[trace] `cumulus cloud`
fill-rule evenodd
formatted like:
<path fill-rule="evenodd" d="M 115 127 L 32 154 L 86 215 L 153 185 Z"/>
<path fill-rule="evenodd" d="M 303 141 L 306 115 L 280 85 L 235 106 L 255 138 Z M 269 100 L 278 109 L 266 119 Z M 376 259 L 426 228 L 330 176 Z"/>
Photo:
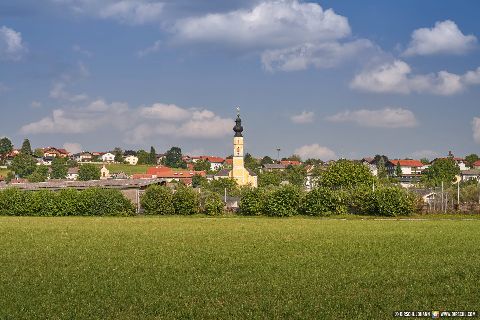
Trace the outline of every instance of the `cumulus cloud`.
<path fill-rule="evenodd" d="M 175 25 L 173 30 L 176 38 L 181 41 L 212 43 L 220 43 L 237 47 L 258 47 L 265 48 L 294 46 L 301 43 L 331 40 L 345 37 L 351 33 L 347 18 L 337 14 L 331 9 L 323 10 L 321 6 L 315 3 L 302 3 L 296 0 L 280 0 L 276 1 L 262 1 L 250 10 L 237 10 L 226 13 L 209 14 L 198 17 L 192 17 L 179 20 Z"/>
<path fill-rule="evenodd" d="M 78 143 L 66 142 L 63 146 L 64 149 L 73 154 L 79 153 L 83 151 L 83 149 L 82 145 Z"/>
<path fill-rule="evenodd" d="M 383 109 L 375 110 L 362 109 L 355 111 L 349 111 L 349 110 L 327 117 L 327 120 L 333 122 L 348 122 L 355 123 L 360 126 L 366 127 L 387 128 L 407 128 L 416 126 L 418 122 L 414 114 L 409 110 L 401 108 L 395 108 L 387 107 Z"/>
<path fill-rule="evenodd" d="M 309 145 L 305 145 L 298 148 L 293 153 L 298 155 L 303 159 L 307 159 L 311 158 L 320 159 L 325 161 L 335 159 L 337 158 L 336 153 L 327 147 L 321 146 L 318 144 L 313 144 Z"/>
<path fill-rule="evenodd" d="M 137 52 L 137 56 L 140 58 L 142 58 L 148 55 L 156 52 L 160 50 L 161 49 L 162 41 L 158 40 L 157 40 L 150 46 Z"/>
<path fill-rule="evenodd" d="M 76 44 L 74 46 L 73 44 L 72 50 L 75 52 L 90 58 L 91 56 L 92 58 L 93 54 L 91 51 L 84 49 L 80 46 Z"/>
<path fill-rule="evenodd" d="M 164 2 L 152 0 L 77 0 L 50 0 L 56 3 L 69 7 L 74 13 L 93 16 L 104 19 L 110 19 L 118 21 L 122 23 L 137 25 L 154 22 L 158 22 L 163 12 L 164 6 Z"/>
<path fill-rule="evenodd" d="M 77 102 L 84 101 L 88 99 L 88 95 L 84 94 L 75 94 L 68 91 L 67 88 L 69 86 L 74 82 L 80 79 L 89 77 L 90 73 L 87 67 L 82 62 L 78 62 L 75 69 L 70 72 L 65 73 L 60 76 L 59 79 L 55 80 L 49 93 L 50 98 L 58 100 L 62 100 L 72 102 Z"/>
<path fill-rule="evenodd" d="M 334 67 L 359 55 L 364 52 L 375 49 L 371 41 L 363 39 L 342 43 L 338 42 L 307 43 L 296 46 L 286 48 L 269 50 L 264 51 L 261 56 L 262 63 L 265 69 L 269 71 L 279 70 L 282 71 L 290 71 L 303 70 L 312 66 L 321 69 Z"/>
<path fill-rule="evenodd" d="M 79 107 L 55 109 L 51 115 L 23 126 L 20 131 L 24 134 L 85 134 L 107 129 L 121 135 L 126 143 L 139 144 L 145 140 L 157 136 L 180 138 L 188 138 L 209 139 L 223 137 L 231 133 L 232 119 L 224 118 L 207 109 L 185 108 L 169 104 L 156 103 L 149 107 L 130 108 L 127 103 L 115 102 L 109 103 L 100 99 Z"/>
<path fill-rule="evenodd" d="M 300 114 L 294 115 L 290 118 L 293 123 L 299 124 L 303 124 L 310 123 L 314 121 L 314 112 L 308 111 L 310 112 L 304 111 L 303 110 Z"/>
<path fill-rule="evenodd" d="M 421 28 L 412 32 L 410 44 L 406 50 L 403 54 L 407 56 L 420 55 L 445 54 L 463 54 L 473 48 L 477 42 L 477 38 L 473 35 L 464 35 L 454 21 L 448 20 L 440 22 L 436 22 L 434 28 Z"/>
<path fill-rule="evenodd" d="M 415 75 L 409 65 L 403 61 L 396 60 L 392 62 L 383 64 L 364 71 L 356 75 L 350 84 L 351 88 L 363 91 L 379 93 L 389 93 L 408 94 L 412 92 L 423 93 L 427 93 L 439 95 L 451 95 L 459 93 L 465 90 L 467 86 L 480 83 L 480 70 L 470 71 L 463 75 L 459 75 L 445 71 L 441 71 L 436 73 Z"/>
<path fill-rule="evenodd" d="M 16 61 L 20 60 L 27 50 L 25 43 L 23 42 L 21 33 L 14 30 L 5 26 L 0 27 L 0 60 L 7 60 Z"/>
<path fill-rule="evenodd" d="M 473 122 L 472 120 L 473 137 L 475 142 L 480 144 L 480 117 L 474 117 Z"/>
<path fill-rule="evenodd" d="M 38 101 L 32 101 L 31 103 L 31 107 L 34 108 L 38 108 L 42 107 L 42 103 Z"/>

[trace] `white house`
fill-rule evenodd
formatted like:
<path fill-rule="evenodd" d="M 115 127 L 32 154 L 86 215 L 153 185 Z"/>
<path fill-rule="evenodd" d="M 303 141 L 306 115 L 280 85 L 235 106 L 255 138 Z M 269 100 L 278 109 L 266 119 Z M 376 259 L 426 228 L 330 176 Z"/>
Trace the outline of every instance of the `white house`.
<path fill-rule="evenodd" d="M 124 160 L 126 162 L 130 164 L 131 165 L 136 165 L 138 162 L 138 157 L 137 157 L 133 155 L 131 155 L 127 156 Z"/>
<path fill-rule="evenodd" d="M 464 181 L 475 180 L 480 181 L 480 169 L 473 169 L 471 170 L 467 170 L 461 171 L 461 175 L 462 181 Z"/>
<path fill-rule="evenodd" d="M 73 168 L 69 168 L 67 172 L 66 179 L 69 180 L 77 180 L 78 178 L 78 176 L 79 168 L 77 167 Z"/>
<path fill-rule="evenodd" d="M 402 160 L 394 159 L 396 160 L 391 160 L 387 162 L 386 167 L 390 175 L 395 175 L 395 172 L 397 165 L 401 165 L 400 166 L 402 172 L 402 175 L 419 175 L 422 173 L 422 169 L 424 165 L 423 163 L 417 160 L 413 160 L 409 159 Z"/>
<path fill-rule="evenodd" d="M 109 152 L 104 154 L 101 157 L 103 162 L 106 162 L 111 163 L 115 161 L 115 155 L 113 155 L 113 154 Z"/>
<path fill-rule="evenodd" d="M 212 156 L 200 156 L 198 157 L 192 157 L 191 160 L 194 164 L 195 163 L 199 161 L 205 161 L 205 160 L 210 162 L 210 170 L 212 171 L 216 171 L 222 169 L 225 161 L 225 159 L 220 157 Z"/>

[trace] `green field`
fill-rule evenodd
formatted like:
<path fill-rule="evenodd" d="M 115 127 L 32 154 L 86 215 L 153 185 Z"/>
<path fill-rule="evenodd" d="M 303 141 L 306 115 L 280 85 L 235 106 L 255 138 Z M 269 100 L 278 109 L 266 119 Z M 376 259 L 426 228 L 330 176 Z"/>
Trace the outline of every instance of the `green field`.
<path fill-rule="evenodd" d="M 139 165 L 119 164 L 107 164 L 106 167 L 110 172 L 111 173 L 118 173 L 123 172 L 128 175 L 138 174 L 142 174 L 146 173 L 148 168 L 153 166 L 151 165 Z"/>
<path fill-rule="evenodd" d="M 2 177 L 6 177 L 10 171 L 11 170 L 0 168 L 0 176 Z"/>
<path fill-rule="evenodd" d="M 441 309 L 480 310 L 480 221 L 452 220 L 409 221 L 387 220 L 333 220 L 296 217 L 288 219 L 235 217 L 227 218 L 180 217 L 90 218 L 85 217 L 51 218 L 17 217 L 0 217 L 0 319 L 306 319 L 390 319 L 394 310 L 434 310 Z"/>

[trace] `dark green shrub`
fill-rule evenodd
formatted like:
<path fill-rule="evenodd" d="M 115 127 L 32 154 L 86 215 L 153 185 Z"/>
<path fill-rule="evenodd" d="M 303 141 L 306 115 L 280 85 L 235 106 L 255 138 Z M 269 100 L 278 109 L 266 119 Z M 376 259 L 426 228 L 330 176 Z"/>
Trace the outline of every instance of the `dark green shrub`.
<path fill-rule="evenodd" d="M 266 191 L 261 188 L 247 188 L 242 191 L 241 198 L 239 206 L 240 213 L 244 215 L 261 215 L 264 209 L 265 197 Z"/>
<path fill-rule="evenodd" d="M 416 198 L 408 191 L 400 187 L 383 187 L 375 190 L 376 210 L 376 215 L 387 216 L 410 215 L 414 213 L 416 205 Z"/>
<path fill-rule="evenodd" d="M 344 202 L 347 207 L 348 213 L 352 214 L 361 215 L 372 215 L 376 214 L 376 200 L 375 195 L 372 188 L 366 186 L 348 190 L 343 192 L 344 196 Z"/>
<path fill-rule="evenodd" d="M 29 215 L 38 216 L 54 216 L 58 215 L 59 209 L 59 198 L 57 193 L 47 190 L 42 190 L 38 191 L 33 191 L 27 192 L 28 199 L 29 203 L 24 203 L 28 207 Z"/>
<path fill-rule="evenodd" d="M 96 216 L 125 215 L 133 215 L 135 211 L 133 204 L 127 199 L 122 194 L 119 190 L 112 189 L 90 188 L 79 192 L 77 199 L 77 215 Z"/>
<path fill-rule="evenodd" d="M 267 198 L 265 202 L 265 213 L 270 216 L 290 216 L 297 215 L 300 207 L 300 202 L 302 195 L 301 189 L 295 186 L 291 185 L 287 185 L 275 189 L 267 195 Z"/>
<path fill-rule="evenodd" d="M 66 216 L 83 215 L 79 208 L 79 196 L 80 192 L 75 189 L 63 189 L 58 192 L 57 202 L 58 200 L 58 210 L 55 215 L 62 216 Z"/>
<path fill-rule="evenodd" d="M 28 208 L 25 207 L 25 203 L 29 203 L 27 201 L 25 192 L 20 190 L 16 188 L 10 188 L 0 191 L 0 214 L 5 215 L 27 215 L 29 212 Z"/>
<path fill-rule="evenodd" d="M 173 205 L 175 214 L 184 215 L 188 215 L 197 214 L 199 211 L 199 197 L 198 193 L 191 188 L 180 186 L 173 195 Z"/>
<path fill-rule="evenodd" d="M 220 215 L 224 213 L 224 203 L 221 198 L 217 193 L 211 192 L 203 192 L 200 198 L 201 205 L 201 209 L 202 213 L 213 216 L 218 215 Z"/>
<path fill-rule="evenodd" d="M 141 205 L 144 210 L 145 214 L 151 215 L 155 214 L 160 215 L 169 215 L 175 213 L 175 209 L 173 205 L 173 198 L 172 191 L 166 187 L 153 185 L 148 187 L 144 193 L 141 198 Z"/>
<path fill-rule="evenodd" d="M 342 197 L 343 192 L 337 191 L 327 188 L 317 188 L 307 193 L 302 202 L 302 206 L 301 210 L 303 214 L 307 215 L 318 216 L 328 216 L 334 214 L 342 214 L 347 213 L 347 208 Z"/>

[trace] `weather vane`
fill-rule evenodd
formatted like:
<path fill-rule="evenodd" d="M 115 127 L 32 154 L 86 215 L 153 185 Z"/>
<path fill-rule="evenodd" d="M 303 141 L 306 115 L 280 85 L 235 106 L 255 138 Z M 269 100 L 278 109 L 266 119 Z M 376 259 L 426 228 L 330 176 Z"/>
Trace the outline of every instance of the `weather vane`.
<path fill-rule="evenodd" d="M 240 108 L 238 105 L 236 108 L 237 112 L 237 116 L 241 115 L 240 114 Z"/>

